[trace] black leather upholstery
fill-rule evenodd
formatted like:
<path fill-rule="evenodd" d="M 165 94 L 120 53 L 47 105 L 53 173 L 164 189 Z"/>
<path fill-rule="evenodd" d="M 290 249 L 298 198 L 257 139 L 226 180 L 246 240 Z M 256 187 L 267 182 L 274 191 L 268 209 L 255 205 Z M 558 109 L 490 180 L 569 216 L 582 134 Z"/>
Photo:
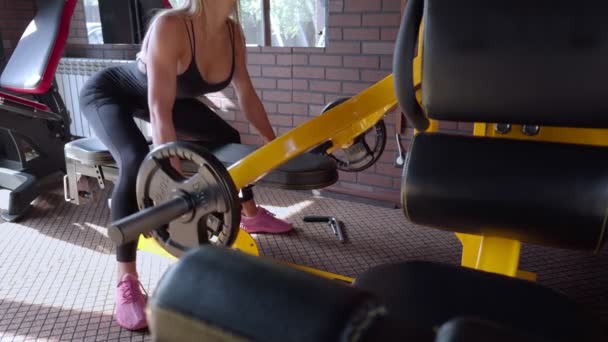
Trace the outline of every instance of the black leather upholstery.
<path fill-rule="evenodd" d="M 233 250 L 210 246 L 206 246 L 186 255 L 163 276 L 150 303 L 152 317 L 157 309 L 169 310 L 240 337 L 256 341 L 331 341 L 348 340 L 356 334 L 365 334 L 374 323 L 385 315 L 383 307 L 375 303 L 368 293 L 341 283 L 329 281 L 258 257 L 249 256 Z M 151 328 L 153 335 L 157 328 L 154 324 Z M 163 326 L 171 326 L 170 322 L 162 322 Z"/>
<path fill-rule="evenodd" d="M 422 327 L 437 327 L 457 317 L 465 317 L 480 318 L 521 334 L 535 336 L 553 341 L 601 341 L 600 323 L 589 316 L 564 296 L 538 284 L 518 279 L 455 266 L 425 262 L 407 262 L 405 263 L 377 266 L 358 276 L 354 283 L 357 287 L 372 293 L 382 302 L 386 304 L 391 317 Z"/>
<path fill-rule="evenodd" d="M 441 134 L 418 134 L 412 141 L 403 179 L 402 198 L 405 214 L 412 222 L 451 231 L 506 237 L 526 242 L 559 247 L 599 251 L 606 238 L 606 219 L 608 204 L 608 148 L 517 140 L 471 137 Z"/>
<path fill-rule="evenodd" d="M 37 88 L 45 75 L 49 66 L 53 66 L 51 74 L 45 77 L 52 79 L 56 65 L 51 65 L 51 58 L 56 49 L 62 50 L 63 46 L 57 44 L 64 45 L 66 41 L 58 42 L 62 20 L 70 20 L 70 15 L 63 19 L 64 9 L 72 11 L 76 2 L 70 0 L 68 5 L 65 0 L 36 0 L 37 14 L 22 36 L 0 78 L 0 87 L 16 90 L 29 90 Z M 63 40 L 67 37 L 67 29 L 64 35 Z M 41 93 L 47 89 L 41 89 Z"/>
<path fill-rule="evenodd" d="M 320 189 L 334 184 L 338 179 L 337 165 L 334 160 L 326 156 L 312 153 L 304 153 L 273 170 L 259 180 L 259 184 L 263 184 L 279 188 L 293 190 L 307 190 Z M 94 137 L 77 139 L 65 145 L 65 156 L 90 165 L 98 164 L 107 165 L 114 165 L 115 163 L 110 153 L 100 140 Z M 207 143 L 200 143 L 207 148 L 227 167 L 231 165 L 255 151 L 256 147 L 251 145 L 233 144 L 214 146 Z M 184 165 L 184 169 L 189 172 L 188 165 Z"/>
<path fill-rule="evenodd" d="M 546 1 L 514 0 L 497 3 L 479 0 L 451 1 L 426 0 L 424 12 L 424 53 L 422 89 L 422 103 L 429 117 L 444 120 L 521 123 L 583 127 L 608 127 L 608 102 L 606 98 L 606 86 L 608 82 L 608 25 L 608 2 L 600 0 L 580 0 L 575 2 L 564 0 Z"/>
<path fill-rule="evenodd" d="M 152 335 L 160 340 L 187 341 L 205 340 L 204 336 L 223 336 L 214 340 L 233 340 L 237 338 L 255 341 L 412 341 L 420 342 L 503 341 L 606 341 L 598 321 L 581 311 L 578 306 L 560 294 L 531 282 L 459 267 L 423 262 L 409 262 L 375 267 L 359 276 L 352 286 L 321 278 L 272 261 L 213 246 L 204 246 L 188 253 L 164 275 L 150 301 L 149 323 Z M 179 326 L 186 331 L 174 331 Z"/>
<path fill-rule="evenodd" d="M 105 145 L 98 139 L 94 137 L 89 137 L 75 140 L 68 143 L 64 146 L 65 157 L 77 160 L 84 164 L 95 165 L 115 165 L 115 162 L 111 154 Z"/>
<path fill-rule="evenodd" d="M 471 318 L 456 318 L 442 325 L 437 334 L 436 342 L 518 342 L 547 342 L 552 341 L 549 339 L 520 333 L 512 329 L 505 328 L 505 327 L 492 322 Z"/>
<path fill-rule="evenodd" d="M 260 183 L 280 188 L 292 190 L 309 190 L 320 189 L 331 185 L 337 182 L 338 178 L 337 166 L 334 160 L 326 156 L 312 153 L 304 153 L 281 165 L 264 176 L 260 181 Z M 214 155 L 227 166 L 231 165 L 255 151 L 256 147 L 251 145 L 237 144 L 228 144 L 217 148 L 210 148 Z"/>

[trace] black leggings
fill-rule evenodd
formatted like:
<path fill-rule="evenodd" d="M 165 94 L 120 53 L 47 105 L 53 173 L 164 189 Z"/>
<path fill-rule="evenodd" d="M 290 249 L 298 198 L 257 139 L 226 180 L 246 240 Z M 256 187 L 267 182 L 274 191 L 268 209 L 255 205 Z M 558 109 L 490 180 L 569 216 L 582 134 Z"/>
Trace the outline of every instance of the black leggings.
<path fill-rule="evenodd" d="M 144 136 L 134 121 L 136 117 L 149 122 L 149 112 L 140 108 L 145 101 L 138 101 L 123 94 L 117 94 L 115 88 L 102 86 L 98 83 L 108 82 L 97 77 L 97 82 L 93 81 L 89 82 L 81 92 L 81 110 L 86 117 L 95 134 L 109 150 L 116 161 L 119 169 L 119 175 L 112 194 L 111 213 L 112 221 L 125 217 L 138 211 L 136 196 L 136 180 L 139 167 L 149 150 L 149 146 Z M 240 143 L 240 133 L 222 119 L 210 108 L 196 99 L 181 99 L 174 102 L 173 119 L 175 128 L 178 134 L 185 134 L 197 140 L 208 141 L 219 144 L 232 143 Z M 117 262 L 132 262 L 136 260 L 137 241 L 117 246 Z M 241 194 L 242 200 L 249 200 L 254 197 L 250 188 L 243 188 Z"/>

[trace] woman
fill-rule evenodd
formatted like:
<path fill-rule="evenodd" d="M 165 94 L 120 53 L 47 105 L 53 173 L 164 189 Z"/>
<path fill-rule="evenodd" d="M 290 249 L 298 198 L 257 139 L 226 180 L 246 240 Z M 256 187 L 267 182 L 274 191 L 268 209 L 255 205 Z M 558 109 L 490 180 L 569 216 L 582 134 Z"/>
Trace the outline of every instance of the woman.
<path fill-rule="evenodd" d="M 253 87 L 247 70 L 245 40 L 240 25 L 229 17 L 237 10 L 237 0 L 187 0 L 182 7 L 162 12 L 151 23 L 136 62 L 123 66 L 109 68 L 93 76 L 81 91 L 81 107 L 95 133 L 109 149 L 118 164 L 120 173 L 112 195 L 111 216 L 114 221 L 137 211 L 135 186 L 138 169 L 149 150 L 146 140 L 134 122 L 134 116 L 151 122 L 153 143 L 157 145 L 175 141 L 178 133 L 219 143 L 240 143 L 239 133 L 196 98 L 207 93 L 220 91 L 232 83 L 237 95 L 242 111 L 266 142 L 273 140 L 275 136 L 262 104 Z M 118 278 L 115 318 L 122 327 L 133 330 L 143 329 L 147 326 L 144 310 L 146 302 L 136 270 L 136 243 L 117 246 Z M 241 227 L 249 232 L 283 233 L 292 230 L 291 224 L 275 218 L 271 213 L 255 204 L 250 190 L 243 189 Z M 179 160 L 173 160 L 172 165 L 179 170 Z"/>

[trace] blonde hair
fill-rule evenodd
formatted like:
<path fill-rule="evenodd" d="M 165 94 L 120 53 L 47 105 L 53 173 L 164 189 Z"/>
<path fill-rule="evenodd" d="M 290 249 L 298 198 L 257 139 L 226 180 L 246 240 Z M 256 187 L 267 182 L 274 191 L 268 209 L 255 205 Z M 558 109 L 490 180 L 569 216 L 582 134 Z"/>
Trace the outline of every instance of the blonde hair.
<path fill-rule="evenodd" d="M 206 15 L 207 11 L 206 9 L 208 0 L 184 0 L 180 6 L 172 8 L 161 10 L 156 14 L 150 22 L 149 28 L 151 27 L 155 20 L 162 16 L 167 15 L 179 15 L 184 16 L 190 18 L 196 17 L 202 15 Z M 235 8 L 234 12 L 229 16 L 238 23 L 240 23 L 240 5 L 238 0 L 235 3 Z M 217 0 L 211 0 L 214 1 L 219 1 Z"/>
<path fill-rule="evenodd" d="M 207 5 L 205 0 L 186 0 L 182 2 L 181 6 L 174 8 L 164 10 L 159 13 L 157 17 L 162 15 L 173 14 L 179 14 L 184 15 L 190 17 L 200 16 L 203 12 L 203 7 Z"/>
<path fill-rule="evenodd" d="M 208 0 L 183 0 L 180 6 L 173 8 L 164 9 L 157 12 L 151 20 L 150 20 L 147 31 L 142 42 L 142 50 L 146 44 L 149 35 L 155 21 L 159 18 L 166 15 L 175 15 L 184 16 L 188 18 L 194 18 L 202 15 L 206 15 L 207 11 L 206 9 Z M 240 23 L 240 5 L 239 0 L 236 0 L 234 12 L 229 17 L 236 22 L 238 26 Z M 214 2 L 219 0 L 210 0 Z"/>

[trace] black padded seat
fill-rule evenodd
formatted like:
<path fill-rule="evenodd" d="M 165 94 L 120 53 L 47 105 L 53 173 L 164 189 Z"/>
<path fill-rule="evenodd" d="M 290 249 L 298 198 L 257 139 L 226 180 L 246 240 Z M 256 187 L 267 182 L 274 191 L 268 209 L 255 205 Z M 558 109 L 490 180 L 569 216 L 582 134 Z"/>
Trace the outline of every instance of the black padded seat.
<path fill-rule="evenodd" d="M 320 189 L 334 184 L 338 179 L 338 175 L 337 166 L 334 160 L 326 156 L 312 153 L 305 153 L 298 156 L 275 169 L 262 178 L 260 183 L 279 188 L 291 190 L 309 190 Z M 255 151 L 257 146 L 238 144 L 228 144 L 220 147 L 211 149 L 214 155 L 227 166 L 231 165 Z"/>
<path fill-rule="evenodd" d="M 471 317 L 493 322 L 510 330 L 554 341 L 601 341 L 602 332 L 600 323 L 563 295 L 533 282 L 456 266 L 420 261 L 407 262 L 378 266 L 363 273 L 356 278 L 354 285 L 375 295 L 381 302 L 386 303 L 388 311 L 397 319 L 407 321 L 421 327 L 437 327 L 457 317 Z"/>
<path fill-rule="evenodd" d="M 311 153 L 304 153 L 273 170 L 260 180 L 260 184 L 291 190 L 311 190 L 323 188 L 334 184 L 338 179 L 337 165 L 334 160 L 327 156 Z M 85 164 L 96 165 L 115 165 L 115 161 L 106 147 L 100 140 L 94 137 L 90 137 L 73 141 L 65 145 L 65 152 L 66 158 L 73 159 Z M 256 146 L 239 144 L 230 144 L 219 146 L 204 144 L 201 145 L 207 148 L 222 162 L 227 166 L 231 165 L 256 150 Z"/>
<path fill-rule="evenodd" d="M 105 145 L 98 139 L 93 137 L 92 137 L 75 140 L 66 144 L 64 148 L 66 158 L 77 160 L 84 164 L 95 165 L 114 165 L 115 162 L 111 154 Z"/>

